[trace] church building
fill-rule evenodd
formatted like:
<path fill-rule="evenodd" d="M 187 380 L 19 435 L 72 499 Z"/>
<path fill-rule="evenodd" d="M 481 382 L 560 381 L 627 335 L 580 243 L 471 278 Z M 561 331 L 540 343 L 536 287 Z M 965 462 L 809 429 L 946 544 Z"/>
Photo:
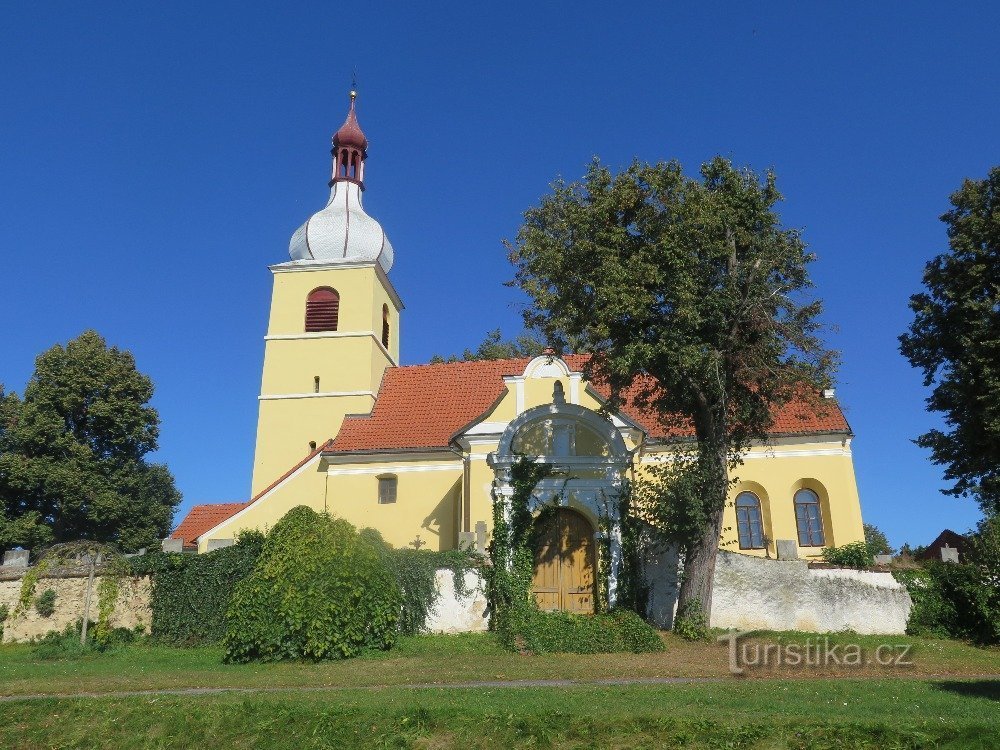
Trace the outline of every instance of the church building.
<path fill-rule="evenodd" d="M 243 529 L 268 530 L 293 506 L 303 504 L 379 531 L 391 545 L 445 550 L 485 542 L 491 531 L 494 501 L 510 497 L 509 469 L 519 454 L 537 456 L 556 470 L 536 488 L 534 504 L 559 503 L 563 544 L 584 549 L 584 563 L 593 559 L 594 540 L 609 533 L 612 557 L 616 556 L 617 499 L 624 484 L 693 436 L 666 431 L 653 414 L 627 405 L 609 419 L 600 412 L 609 393 L 584 378 L 585 356 L 575 355 L 417 365 L 400 365 L 400 320 L 405 308 L 390 279 L 395 252 L 381 225 L 364 211 L 362 198 L 368 182 L 365 166 L 368 143 L 358 122 L 353 91 L 346 120 L 333 137 L 330 200 L 291 235 L 288 260 L 271 266 L 273 292 L 266 336 L 251 494 L 247 502 L 195 506 L 172 534 L 187 550 L 202 552 L 229 545 Z M 789 403 L 775 415 L 771 441 L 748 451 L 727 507 L 723 548 L 754 555 L 775 557 L 777 542 L 797 548 L 798 557 L 817 558 L 823 549 L 864 539 L 851 447 L 853 434 L 831 390 L 812 399 Z M 571 593 L 555 589 L 551 594 L 553 608 L 576 609 Z"/>

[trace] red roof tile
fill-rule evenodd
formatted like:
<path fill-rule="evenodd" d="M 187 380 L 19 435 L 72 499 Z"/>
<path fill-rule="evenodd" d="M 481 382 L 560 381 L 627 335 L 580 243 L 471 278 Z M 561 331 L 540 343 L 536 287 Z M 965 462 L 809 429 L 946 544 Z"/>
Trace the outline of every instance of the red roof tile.
<path fill-rule="evenodd" d="M 532 358 L 450 363 L 396 367 L 386 371 L 371 415 L 348 416 L 329 450 L 343 452 L 409 450 L 447 447 L 455 433 L 484 415 L 504 392 L 503 375 L 521 375 Z M 797 400 L 786 405 L 776 413 L 772 434 L 777 435 L 851 431 L 835 400 L 822 398 L 818 395 L 814 398 Z M 675 437 L 693 434 L 690 429 L 663 427 L 654 412 L 629 403 L 626 392 L 626 404 L 622 411 L 653 438 Z M 586 355 L 569 355 L 562 358 L 573 371 L 582 371 L 587 361 Z M 607 390 L 595 384 L 595 388 L 606 395 Z"/>
<path fill-rule="evenodd" d="M 183 539 L 185 547 L 194 548 L 199 536 L 246 507 L 249 503 L 219 503 L 197 505 L 192 508 L 171 535 L 172 539 Z"/>

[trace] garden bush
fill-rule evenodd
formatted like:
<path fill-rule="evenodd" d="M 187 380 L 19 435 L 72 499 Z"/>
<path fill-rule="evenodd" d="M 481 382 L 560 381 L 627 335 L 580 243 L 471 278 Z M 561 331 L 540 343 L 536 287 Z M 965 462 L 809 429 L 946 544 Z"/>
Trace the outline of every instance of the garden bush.
<path fill-rule="evenodd" d="M 326 659 L 351 657 L 368 648 L 388 649 L 395 643 L 402 598 L 394 573 L 378 548 L 346 521 L 319 514 L 304 505 L 291 509 L 268 534 L 259 558 L 250 574 L 236 585 L 225 616 L 225 657 L 228 662 L 269 661 L 288 659 Z"/>
<path fill-rule="evenodd" d="M 921 569 L 894 572 L 894 576 L 908 588 L 913 604 L 906 632 L 913 635 L 928 635 L 961 639 L 984 645 L 1000 644 L 1000 592 L 985 569 L 980 565 L 932 562 Z"/>
<path fill-rule="evenodd" d="M 505 646 L 512 650 L 535 653 L 571 653 L 588 654 L 626 652 L 644 653 L 664 650 L 663 641 L 655 630 L 635 613 L 628 610 L 619 610 L 599 615 L 580 615 L 564 612 L 543 612 L 535 608 L 526 608 L 511 616 L 509 623 L 498 635 Z"/>
<path fill-rule="evenodd" d="M 152 582 L 151 605 L 152 614 L 151 635 L 156 641 L 183 646 L 221 642 L 225 633 L 224 618 L 234 587 L 249 574 L 260 555 L 264 542 L 264 535 L 258 531 L 246 531 L 239 535 L 235 545 L 203 554 L 152 553 L 129 560 L 132 575 L 150 575 Z"/>
<path fill-rule="evenodd" d="M 825 562 L 841 567 L 859 569 L 868 569 L 874 567 L 875 563 L 872 545 L 864 541 L 858 541 L 838 547 L 828 547 L 823 549 L 822 555 Z"/>

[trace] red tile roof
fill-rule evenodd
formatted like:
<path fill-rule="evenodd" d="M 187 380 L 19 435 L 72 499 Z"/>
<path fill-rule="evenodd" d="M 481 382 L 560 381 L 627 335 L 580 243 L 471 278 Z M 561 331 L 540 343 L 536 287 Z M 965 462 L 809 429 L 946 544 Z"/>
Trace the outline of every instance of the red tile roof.
<path fill-rule="evenodd" d="M 504 393 L 503 375 L 522 375 L 530 358 L 395 367 L 386 371 L 371 415 L 348 416 L 329 450 L 333 452 L 353 452 L 411 450 L 447 447 L 455 433 L 483 416 Z M 777 435 L 851 431 L 837 402 L 817 396 L 804 398 L 785 405 L 776 413 L 772 434 Z M 653 438 L 692 435 L 691 429 L 663 427 L 654 412 L 628 402 L 628 392 L 623 412 Z M 584 355 L 568 355 L 563 358 L 572 371 L 582 371 L 588 358 Z M 606 389 L 595 384 L 596 391 L 606 395 Z"/>
<path fill-rule="evenodd" d="M 218 524 L 234 515 L 248 505 L 248 503 L 219 503 L 197 505 L 192 508 L 171 535 L 172 539 L 183 539 L 185 548 L 195 548 L 198 537 Z"/>

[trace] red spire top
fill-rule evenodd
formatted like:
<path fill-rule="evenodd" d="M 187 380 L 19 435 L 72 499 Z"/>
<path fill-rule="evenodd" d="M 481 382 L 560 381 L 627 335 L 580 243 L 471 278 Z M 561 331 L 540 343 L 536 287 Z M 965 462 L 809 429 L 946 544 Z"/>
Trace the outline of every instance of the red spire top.
<path fill-rule="evenodd" d="M 334 135 L 332 140 L 333 170 L 331 182 L 331 186 L 336 182 L 345 181 L 357 183 L 364 190 L 363 178 L 364 164 L 368 142 L 358 122 L 355 109 L 356 90 L 352 89 L 350 93 L 350 108 L 344 123 Z"/>

